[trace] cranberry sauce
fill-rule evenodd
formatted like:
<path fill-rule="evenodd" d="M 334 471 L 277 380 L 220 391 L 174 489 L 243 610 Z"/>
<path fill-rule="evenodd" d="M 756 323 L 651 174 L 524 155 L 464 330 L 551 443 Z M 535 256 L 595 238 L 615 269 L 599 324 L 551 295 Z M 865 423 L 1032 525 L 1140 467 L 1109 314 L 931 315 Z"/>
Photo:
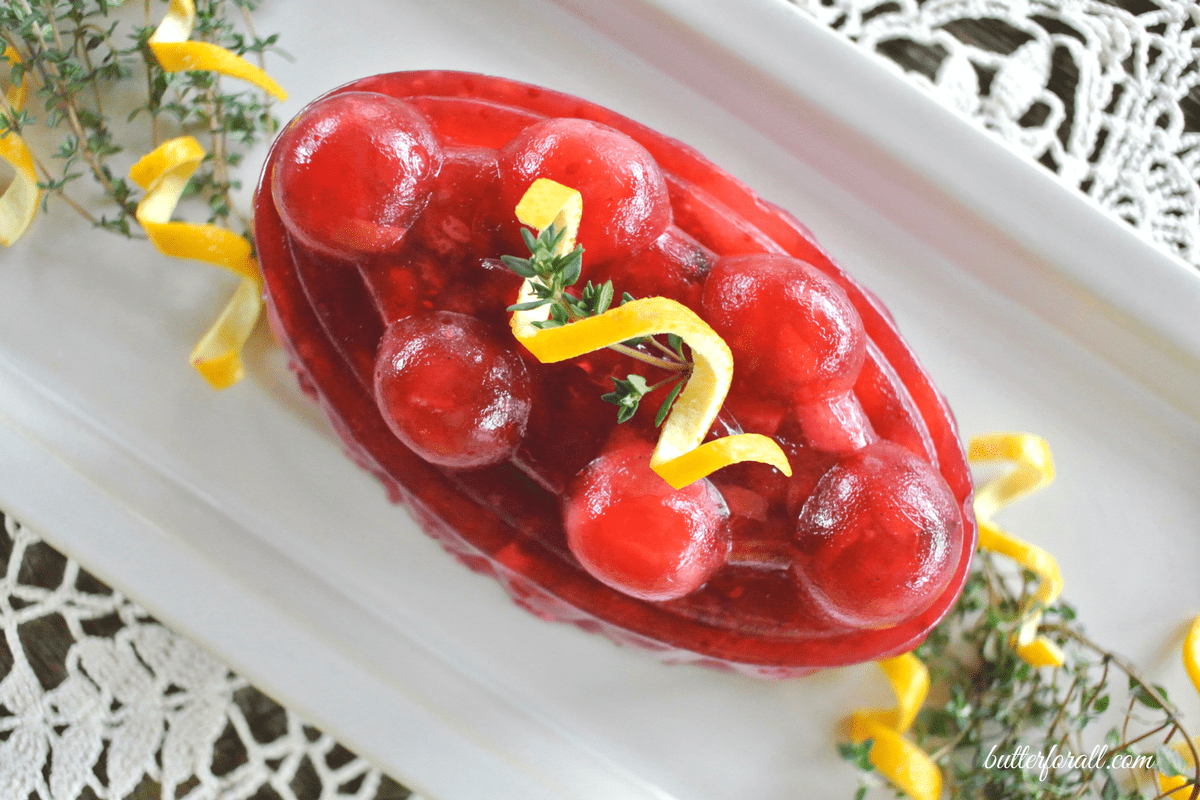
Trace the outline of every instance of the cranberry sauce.
<path fill-rule="evenodd" d="M 307 391 L 321 404 L 354 460 L 377 476 L 424 528 L 467 566 L 496 578 L 518 603 L 546 619 L 568 621 L 663 657 L 776 678 L 892 655 L 914 647 L 949 608 L 962 588 L 976 536 L 969 475 L 953 418 L 881 304 L 836 265 L 802 226 L 686 146 L 587 101 L 512 81 L 466 73 L 414 72 L 374 76 L 335 90 L 303 110 L 273 146 L 257 193 L 255 227 L 271 323 Z M 669 386 L 650 392 L 635 418 L 618 426 L 615 407 L 601 400 L 616 379 L 639 373 L 652 385 L 665 377 L 656 368 L 607 349 L 560 364 L 540 364 L 510 334 L 507 311 L 521 283 L 498 256 L 526 254 L 512 207 L 537 177 L 551 177 L 583 194 L 584 282 L 613 281 L 617 296 L 669 296 L 696 311 L 724 338 L 735 356 L 734 384 L 709 438 L 751 431 L 776 438 L 794 468 L 791 478 L 760 463 L 738 463 L 675 492 L 649 470 L 656 411 Z"/>

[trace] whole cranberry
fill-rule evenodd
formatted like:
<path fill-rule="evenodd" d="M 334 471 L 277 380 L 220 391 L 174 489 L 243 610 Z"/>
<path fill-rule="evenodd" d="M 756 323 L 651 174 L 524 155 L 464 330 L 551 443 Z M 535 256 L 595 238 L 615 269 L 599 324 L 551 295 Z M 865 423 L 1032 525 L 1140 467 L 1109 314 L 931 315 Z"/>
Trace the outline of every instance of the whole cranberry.
<path fill-rule="evenodd" d="M 851 390 L 865 358 L 866 338 L 861 319 L 842 288 L 810 264 L 788 256 L 776 254 L 755 254 L 720 258 L 707 277 L 702 296 L 703 317 L 730 346 L 735 359 L 734 378 L 738 387 L 750 387 L 751 395 L 780 398 L 797 403 L 832 397 Z"/>
<path fill-rule="evenodd" d="M 579 191 L 582 195 L 583 213 L 578 238 L 586 253 L 585 263 L 601 263 L 638 252 L 658 238 L 671 223 L 672 216 L 665 178 L 650 153 L 626 134 L 596 122 L 573 118 L 553 118 L 528 126 L 500 151 L 502 197 L 507 208 L 512 210 L 537 178 L 548 178 Z"/>
<path fill-rule="evenodd" d="M 823 476 L 799 512 L 796 530 L 798 553 L 792 567 L 797 578 L 832 618 L 863 629 L 890 627 L 915 617 L 932 603 L 947 585 L 960 558 L 962 519 L 954 497 L 941 475 L 930 465 L 899 445 L 879 440 L 838 463 Z"/>
<path fill-rule="evenodd" d="M 643 600 L 662 601 L 684 597 L 702 586 L 725 562 L 730 546 L 729 514 L 723 499 L 709 480 L 702 480 L 676 491 L 649 468 L 653 446 L 644 440 L 616 438 L 605 451 L 582 471 L 569 490 L 565 505 L 565 525 L 570 549 L 591 576 L 620 592 Z"/>
<path fill-rule="evenodd" d="M 425 117 L 403 101 L 370 92 L 345 92 L 318 100 L 298 115 L 279 137 L 271 184 L 272 199 L 288 232 L 305 246 L 335 258 L 352 259 L 360 255 L 385 252 L 396 248 L 427 202 L 442 163 L 442 152 Z"/>
<path fill-rule="evenodd" d="M 525 432 L 532 401 L 530 381 L 522 359 L 477 319 L 458 313 L 444 311 L 414 315 L 394 322 L 386 329 L 377 355 L 374 378 L 377 404 L 387 424 L 401 441 L 427 461 L 447 467 L 464 468 L 486 466 L 508 459 L 518 449 Z"/>

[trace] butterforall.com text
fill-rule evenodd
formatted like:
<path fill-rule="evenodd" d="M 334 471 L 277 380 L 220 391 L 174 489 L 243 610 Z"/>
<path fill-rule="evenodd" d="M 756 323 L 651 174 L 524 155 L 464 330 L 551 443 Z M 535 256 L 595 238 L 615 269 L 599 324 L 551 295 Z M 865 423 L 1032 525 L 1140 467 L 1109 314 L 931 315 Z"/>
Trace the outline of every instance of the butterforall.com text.
<path fill-rule="evenodd" d="M 1106 767 L 1116 769 L 1154 769 L 1156 757 L 1152 754 L 1137 755 L 1121 753 L 1108 757 L 1108 746 L 1096 746 L 1090 753 L 1076 754 L 1069 750 L 1058 752 L 1058 745 L 1054 745 L 1048 753 L 1034 752 L 1027 746 L 1016 747 L 1011 753 L 996 754 L 997 745 L 993 747 L 982 764 L 985 769 L 1006 769 L 1037 770 L 1040 781 L 1045 781 L 1051 770 L 1096 769 Z"/>

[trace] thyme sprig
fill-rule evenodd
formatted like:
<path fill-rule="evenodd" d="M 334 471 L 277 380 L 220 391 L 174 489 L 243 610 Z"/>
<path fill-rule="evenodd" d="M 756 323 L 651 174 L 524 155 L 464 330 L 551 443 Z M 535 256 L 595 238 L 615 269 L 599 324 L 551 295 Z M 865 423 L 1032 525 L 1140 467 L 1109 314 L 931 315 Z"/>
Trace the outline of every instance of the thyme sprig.
<path fill-rule="evenodd" d="M 521 228 L 521 235 L 531 255 L 527 258 L 505 255 L 500 259 L 508 269 L 529 282 L 534 299 L 508 306 L 508 312 L 528 311 L 548 306 L 548 318 L 531 324 L 542 329 L 557 327 L 582 319 L 603 314 L 611 307 L 616 293 L 611 279 L 595 286 L 590 280 L 577 295 L 567 290 L 581 279 L 583 250 L 580 244 L 568 253 L 557 253 L 567 231 L 552 224 L 535 236 L 528 228 Z M 645 396 L 661 388 L 674 384 L 656 414 L 655 425 L 661 426 L 691 373 L 692 363 L 685 354 L 683 339 L 668 333 L 666 345 L 654 337 L 645 337 L 608 346 L 613 350 L 670 373 L 666 378 L 652 385 L 641 375 L 632 372 L 623 379 L 613 377 L 614 391 L 603 395 L 600 399 L 618 406 L 618 422 L 623 423 L 633 418 Z M 622 294 L 622 304 L 632 301 L 634 297 L 627 292 Z M 654 355 L 649 349 L 657 350 L 661 355 Z"/>
<path fill-rule="evenodd" d="M 0 4 L 0 51 L 5 44 L 15 49 L 22 62 L 7 64 L 14 85 L 25 78 L 31 94 L 24 110 L 15 112 L 0 95 L 0 130 L 25 136 L 36 131 L 51 133 L 50 158 L 34 155 L 45 211 L 53 198 L 62 201 L 96 227 L 131 238 L 144 238 L 134 217 L 140 192 L 114 164 L 123 157 L 130 163 L 170 137 L 191 133 L 207 143 L 208 157 L 192 177 L 184 196 L 198 198 L 207 208 L 207 221 L 249 236 L 251 222 L 237 210 L 231 195 L 242 186 L 231 174 L 249 147 L 279 129 L 268 98 L 256 89 L 226 90 L 217 74 L 205 71 L 168 73 L 161 68 L 147 43 L 167 3 L 145 1 L 141 21 L 133 9 L 118 13 L 122 4 L 108 0 L 14 0 Z M 196 23 L 191 39 L 219 45 L 238 55 L 258 58 L 276 47 L 277 35 L 258 38 L 248 20 L 257 0 L 196 0 Z M 90 178 L 103 194 L 104 211 L 95 212 L 81 196 L 83 178 Z M 239 32 L 229 11 L 236 8 L 248 33 Z"/>
<path fill-rule="evenodd" d="M 1067 662 L 1060 668 L 1034 668 L 1019 658 L 1009 641 L 1027 612 L 1037 577 L 1030 572 L 1005 571 L 1000 559 L 987 552 L 979 552 L 959 602 L 914 654 L 929 667 L 933 696 L 919 714 L 910 734 L 942 770 L 949 797 L 1039 800 L 1097 797 L 1108 800 L 1164 797 L 1158 790 L 1139 789 L 1150 782 L 1114 765 L 1114 757 L 1150 766 L 1166 775 L 1186 775 L 1194 798 L 1200 796 L 1200 768 L 1188 766 L 1171 745 L 1192 739 L 1164 687 L 1153 684 L 1129 661 L 1086 636 L 1073 607 L 1062 601 L 1047 609 L 1039 630 L 1062 648 Z M 860 769 L 859 799 L 869 786 L 880 784 L 867 759 L 870 742 L 840 748 L 841 755 Z M 1052 763 L 1023 769 L 996 760 L 1017 753 L 1048 756 Z M 1104 756 L 1054 765 L 1053 755 Z"/>

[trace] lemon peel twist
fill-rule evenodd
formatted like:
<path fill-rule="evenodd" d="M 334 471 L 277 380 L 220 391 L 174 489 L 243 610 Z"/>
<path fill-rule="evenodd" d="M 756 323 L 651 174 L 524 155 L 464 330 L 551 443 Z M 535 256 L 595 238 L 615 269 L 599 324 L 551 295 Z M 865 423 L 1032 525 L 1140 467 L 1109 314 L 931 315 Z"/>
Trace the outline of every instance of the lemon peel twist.
<path fill-rule="evenodd" d="M 10 165 L 15 171 L 15 176 L 0 198 L 0 244 L 11 246 L 25 231 L 36 215 L 40 198 L 40 194 L 33 155 L 24 141 L 16 132 L 6 126 L 0 128 L 0 159 Z M 6 90 L 4 100 L 5 112 L 11 115 L 23 109 L 27 93 L 27 83 L 24 74 L 21 79 Z M 20 56 L 14 47 L 8 45 L 4 50 L 4 59 L 10 64 L 21 63 Z"/>
<path fill-rule="evenodd" d="M 1182 658 L 1187 673 L 1196 691 L 1200 694 L 1200 615 L 1193 620 L 1185 639 L 1182 652 Z M 1190 779 L 1183 775 L 1166 775 L 1160 772 L 1156 774 L 1160 794 L 1173 800 L 1189 800 L 1193 795 L 1193 787 Z M 1194 769 L 1196 765 L 1194 754 L 1195 750 L 1200 750 L 1200 735 L 1189 741 L 1185 739 L 1173 743 L 1172 747 L 1182 758 L 1188 768 Z"/>
<path fill-rule="evenodd" d="M 851 740 L 857 743 L 872 740 L 869 758 L 872 765 L 898 788 L 915 800 L 936 800 L 942 793 L 942 776 L 940 770 L 921 749 L 903 736 L 910 727 L 925 699 L 930 683 L 928 669 L 912 652 L 905 654 L 876 662 L 887 678 L 897 701 L 897 707 L 890 709 L 864 709 L 852 713 L 848 720 Z"/>
<path fill-rule="evenodd" d="M 195 23 L 196 12 L 193 0 L 171 0 L 168 10 L 161 23 L 149 39 L 148 43 L 161 67 L 167 72 L 188 71 L 211 71 L 249 82 L 282 101 L 287 99 L 287 93 L 266 72 L 230 51 L 212 43 L 188 41 Z"/>
<path fill-rule="evenodd" d="M 249 240 L 221 227 L 169 221 L 188 180 L 205 155 L 193 137 L 185 136 L 163 143 L 131 168 L 130 178 L 148 191 L 134 215 L 156 247 L 166 255 L 204 261 L 233 271 L 243 279 L 220 315 L 193 349 L 189 362 L 216 389 L 224 389 L 241 380 L 245 373 L 240 353 L 257 321 L 262 305 L 260 277 Z M 171 0 L 165 17 L 147 42 L 164 71 L 211 71 L 251 83 L 279 100 L 286 100 L 288 94 L 265 71 L 228 50 L 211 43 L 189 41 L 197 16 L 193 0 Z"/>
<path fill-rule="evenodd" d="M 760 434 L 739 434 L 703 443 L 724 401 L 732 381 L 733 357 L 727 345 L 711 327 L 686 306 L 667 298 L 653 297 L 633 301 L 560 327 L 539 328 L 537 324 L 549 318 L 549 307 L 514 311 L 510 323 L 515 337 L 542 363 L 562 361 L 635 338 L 664 334 L 676 334 L 692 349 L 692 373 L 667 416 L 650 462 L 651 468 L 673 488 L 680 489 L 725 466 L 742 461 L 755 461 L 770 464 L 790 476 L 792 471 L 786 456 L 774 440 Z M 582 214 L 582 198 L 578 191 L 543 177 L 535 181 L 515 208 L 518 220 L 541 231 L 553 224 L 564 233 L 555 248 L 556 256 L 573 251 Z M 525 279 L 518 297 L 518 305 L 536 299 L 531 279 Z"/>
<path fill-rule="evenodd" d="M 1003 554 L 1039 576 L 1040 580 L 1024 618 L 1011 640 L 1014 649 L 1023 660 L 1035 667 L 1062 666 L 1066 659 L 1060 647 L 1046 637 L 1036 635 L 1043 611 L 1057 600 L 1063 588 L 1062 577 L 1055 559 L 1043 549 L 1011 536 L 991 521 L 991 516 L 999 510 L 1024 496 L 1048 485 L 1054 478 L 1053 460 L 1046 440 L 1033 434 L 1014 432 L 995 432 L 971 438 L 968 449 L 968 459 L 973 462 L 1002 460 L 1012 462 L 1013 469 L 976 490 L 974 505 L 979 527 L 979 548 Z"/>
<path fill-rule="evenodd" d="M 229 270 L 242 277 L 239 286 L 216 321 L 195 346 L 190 357 L 191 364 L 214 388 L 223 389 L 239 381 L 245 375 L 240 352 L 256 323 L 262 307 L 261 278 L 247 238 L 215 225 L 174 222 L 171 217 L 189 179 L 204 158 L 204 150 L 194 138 L 186 136 L 166 141 L 132 166 L 128 177 L 147 191 L 134 215 L 158 250 L 169 256 L 203 261 Z"/>

